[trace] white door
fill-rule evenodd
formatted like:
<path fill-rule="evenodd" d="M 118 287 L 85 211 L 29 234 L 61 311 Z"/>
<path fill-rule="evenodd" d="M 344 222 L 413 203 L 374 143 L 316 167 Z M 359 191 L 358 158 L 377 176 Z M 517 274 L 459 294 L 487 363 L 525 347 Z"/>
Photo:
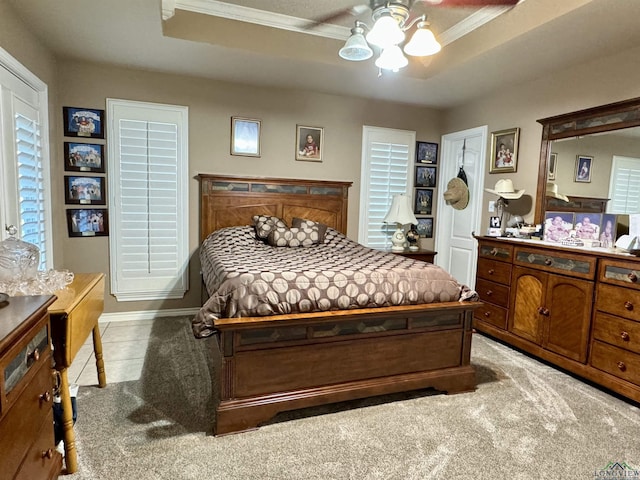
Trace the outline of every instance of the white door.
<path fill-rule="evenodd" d="M 474 289 L 477 260 L 477 244 L 472 235 L 480 231 L 487 139 L 487 125 L 455 133 L 444 135 L 441 142 L 442 148 L 438 189 L 439 193 L 435 248 L 438 253 L 435 258 L 435 263 L 448 271 L 460 282 Z M 443 197 L 448 181 L 457 176 L 463 161 L 469 189 L 469 204 L 464 210 L 457 210 L 446 204 Z"/>

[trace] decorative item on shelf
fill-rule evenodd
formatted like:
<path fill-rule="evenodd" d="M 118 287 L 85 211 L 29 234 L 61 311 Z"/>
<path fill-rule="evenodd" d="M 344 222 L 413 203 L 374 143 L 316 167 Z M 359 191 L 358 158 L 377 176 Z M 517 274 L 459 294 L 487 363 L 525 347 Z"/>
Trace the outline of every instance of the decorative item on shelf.
<path fill-rule="evenodd" d="M 496 208 L 499 219 L 500 217 L 501 228 L 504 228 L 505 224 L 505 207 L 508 206 L 508 200 L 513 200 L 521 198 L 524 193 L 524 190 L 516 190 L 511 179 L 501 179 L 496 182 L 494 189 L 485 188 L 485 191 L 499 196 L 496 202 Z"/>
<path fill-rule="evenodd" d="M 409 245 L 409 250 L 414 251 L 419 251 L 418 243 L 419 237 L 419 233 L 417 229 L 417 225 L 412 224 L 410 228 L 406 234 L 407 241 Z"/>
<path fill-rule="evenodd" d="M 392 251 L 403 251 L 407 240 L 404 231 L 404 225 L 411 224 L 417 224 L 418 222 L 411 209 L 410 200 L 406 195 L 400 194 L 396 194 L 393 198 L 391 206 L 383 221 L 386 223 L 397 223 L 397 228 L 391 237 L 392 245 Z"/>
<path fill-rule="evenodd" d="M 519 128 L 513 128 L 500 131 L 492 132 L 491 137 L 491 151 L 493 156 L 490 165 L 490 173 L 502 173 L 517 172 Z"/>
<path fill-rule="evenodd" d="M 561 200 L 565 202 L 569 202 L 569 198 L 566 196 L 558 192 L 558 185 L 552 182 L 547 182 L 546 191 L 546 196 L 555 198 Z"/>

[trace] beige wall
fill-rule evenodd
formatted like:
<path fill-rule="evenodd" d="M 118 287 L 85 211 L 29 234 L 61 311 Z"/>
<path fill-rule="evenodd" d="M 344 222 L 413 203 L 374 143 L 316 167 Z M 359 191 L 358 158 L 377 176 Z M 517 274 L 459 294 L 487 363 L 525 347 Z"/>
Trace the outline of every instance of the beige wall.
<path fill-rule="evenodd" d="M 543 75 L 538 79 L 516 86 L 505 88 L 494 94 L 473 102 L 445 112 L 443 118 L 445 134 L 487 124 L 490 132 L 516 127 L 521 128 L 517 172 L 510 174 L 488 174 L 488 164 L 485 179 L 485 187 L 493 188 L 499 178 L 512 178 L 516 189 L 525 189 L 525 197 L 520 201 L 511 201 L 510 207 L 518 214 L 524 215 L 526 221 L 532 221 L 535 199 L 542 128 L 535 120 L 539 119 L 640 96 L 640 61 L 640 48 L 633 48 L 605 58 L 596 59 L 587 63 L 561 71 Z M 481 231 L 485 232 L 489 224 L 488 201 L 497 199 L 495 195 L 485 192 L 482 206 L 483 214 Z"/>
<path fill-rule="evenodd" d="M 106 312 L 112 312 L 167 308 L 184 308 L 200 305 L 199 263 L 195 257 L 198 246 L 198 186 L 194 177 L 200 173 L 209 173 L 352 181 L 348 217 L 350 237 L 356 238 L 358 229 L 362 126 L 366 125 L 415 130 L 419 140 L 438 142 L 441 132 L 439 122 L 441 115 L 439 111 L 405 105 L 308 92 L 240 85 L 209 80 L 83 63 L 66 61 L 59 64 L 59 101 L 55 111 L 61 111 L 62 106 L 79 106 L 93 108 L 105 108 L 105 98 L 115 98 L 189 106 L 190 191 L 189 195 L 190 249 L 194 257 L 190 265 L 191 290 L 183 300 L 148 302 L 116 302 L 112 296 L 107 295 Z M 68 238 L 65 232 L 56 238 L 57 243 L 64 242 L 64 256 L 59 266 L 75 271 L 109 271 L 108 238 Z M 231 115 L 262 119 L 261 158 L 230 156 L 229 149 Z M 296 124 L 324 127 L 323 163 L 294 161 Z M 55 143 L 56 165 L 53 175 L 53 182 L 63 183 L 63 138 L 60 130 Z M 65 223 L 64 212 L 62 207 L 56 213 L 56 221 Z M 65 203 L 62 193 L 55 200 L 61 206 Z"/>

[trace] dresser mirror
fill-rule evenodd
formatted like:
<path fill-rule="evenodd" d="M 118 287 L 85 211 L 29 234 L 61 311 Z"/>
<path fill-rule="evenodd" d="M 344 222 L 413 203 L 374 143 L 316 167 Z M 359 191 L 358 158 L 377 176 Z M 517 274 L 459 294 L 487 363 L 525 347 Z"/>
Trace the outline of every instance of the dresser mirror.
<path fill-rule="evenodd" d="M 615 163 L 618 167 L 625 162 L 630 162 L 640 172 L 640 138 L 640 97 L 629 100 L 538 120 L 543 127 L 534 218 L 535 223 L 543 223 L 548 201 L 551 210 L 555 210 L 557 205 L 564 205 L 551 197 L 547 197 L 547 188 L 553 188 L 556 192 L 569 197 L 570 202 L 564 204 L 568 210 L 575 206 L 577 211 L 584 207 L 592 211 L 605 210 L 609 213 L 632 213 L 624 210 L 628 194 L 631 205 L 639 194 L 624 188 L 615 189 L 616 195 L 616 203 L 609 201 L 611 176 Z"/>

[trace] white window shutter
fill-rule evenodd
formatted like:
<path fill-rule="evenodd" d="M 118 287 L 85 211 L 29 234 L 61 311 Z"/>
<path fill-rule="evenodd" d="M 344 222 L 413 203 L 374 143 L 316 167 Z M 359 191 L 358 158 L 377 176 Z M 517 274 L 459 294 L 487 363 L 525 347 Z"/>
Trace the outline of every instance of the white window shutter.
<path fill-rule="evenodd" d="M 620 214 L 640 213 L 640 159 L 636 158 L 617 156 L 613 155 L 609 192 L 609 201 L 607 205 L 607 213 Z"/>
<path fill-rule="evenodd" d="M 111 237 L 110 244 L 112 292 L 119 301 L 171 298 L 182 298 L 188 288 L 188 166 L 187 147 L 188 109 L 184 107 L 114 100 L 107 101 L 109 119 L 109 176 Z"/>

